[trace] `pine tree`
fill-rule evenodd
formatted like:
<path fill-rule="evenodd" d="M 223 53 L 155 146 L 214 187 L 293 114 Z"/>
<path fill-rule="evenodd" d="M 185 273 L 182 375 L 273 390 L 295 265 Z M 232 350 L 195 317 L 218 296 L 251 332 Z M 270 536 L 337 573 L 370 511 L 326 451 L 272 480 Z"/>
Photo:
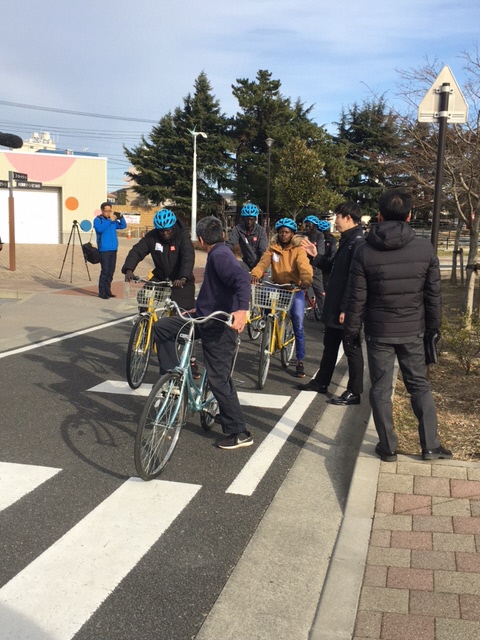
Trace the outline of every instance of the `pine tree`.
<path fill-rule="evenodd" d="M 395 158 L 400 149 L 401 145 L 398 120 L 393 111 L 389 110 L 384 99 L 380 98 L 376 101 L 366 101 L 360 106 L 355 103 L 347 112 L 343 109 L 338 127 L 338 142 L 347 146 L 346 158 L 351 174 L 347 188 L 344 194 L 347 199 L 358 202 L 364 214 L 376 215 L 378 208 L 378 199 L 385 189 L 391 186 L 397 186 L 401 180 L 396 171 Z"/>
<path fill-rule="evenodd" d="M 285 154 L 289 143 L 296 145 L 295 140 L 301 140 L 306 145 L 305 152 L 313 150 L 322 166 L 322 178 L 325 182 L 324 189 L 332 191 L 333 201 L 337 191 L 345 186 L 346 178 L 344 158 L 345 149 L 335 143 L 326 131 L 311 120 L 311 112 L 314 106 L 307 107 L 298 99 L 295 103 L 281 94 L 281 84 L 279 80 L 273 80 L 271 73 L 265 70 L 259 70 L 254 81 L 239 78 L 233 88 L 233 95 L 237 98 L 240 110 L 232 121 L 231 134 L 235 147 L 235 179 L 234 190 L 238 206 L 248 199 L 253 201 L 265 210 L 267 195 L 267 167 L 268 149 L 265 139 L 273 137 L 274 143 L 271 149 L 271 178 L 270 211 L 275 211 L 285 203 L 285 188 L 281 199 L 277 199 L 277 190 L 281 185 L 281 181 L 275 178 L 282 162 L 285 167 L 288 160 Z M 312 155 L 305 153 L 312 161 L 312 172 L 298 178 L 299 181 L 318 180 L 317 170 L 318 166 Z M 315 191 L 316 185 L 311 185 L 311 190 Z M 326 204 L 329 197 L 321 199 Z"/>
<path fill-rule="evenodd" d="M 153 127 L 148 140 L 143 137 L 139 145 L 130 150 L 124 147 L 125 154 L 134 168 L 126 174 L 136 182 L 135 191 L 159 206 L 166 201 L 170 201 L 189 218 L 191 206 L 193 153 L 193 131 L 201 131 L 207 134 L 207 139 L 197 136 L 197 186 L 198 212 L 212 213 L 220 204 L 218 190 L 223 187 L 228 180 L 231 162 L 228 152 L 227 119 L 221 112 L 219 102 L 212 94 L 212 89 L 206 75 L 203 71 L 195 81 L 193 95 L 189 94 L 183 99 L 183 108 L 178 107 L 161 118 L 158 125 Z"/>

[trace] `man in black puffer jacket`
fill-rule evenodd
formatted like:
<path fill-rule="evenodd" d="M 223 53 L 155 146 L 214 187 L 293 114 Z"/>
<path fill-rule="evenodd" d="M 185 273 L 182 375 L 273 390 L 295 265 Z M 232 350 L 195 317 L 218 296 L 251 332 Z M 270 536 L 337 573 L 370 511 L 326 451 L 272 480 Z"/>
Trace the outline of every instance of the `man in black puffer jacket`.
<path fill-rule="evenodd" d="M 351 267 L 344 328 L 346 340 L 354 344 L 358 339 L 363 321 L 371 382 L 370 400 L 375 425 L 379 438 L 375 451 L 383 461 L 395 461 L 398 441 L 393 425 L 392 403 L 394 363 L 397 356 L 405 385 L 410 396 L 413 410 L 419 422 L 418 431 L 424 460 L 453 457 L 451 452 L 441 447 L 437 432 L 437 416 L 427 372 L 424 341 L 434 332 L 439 334 L 441 322 L 441 279 L 438 260 L 433 247 L 427 239 L 417 238 L 410 225 L 412 198 L 410 193 L 402 189 L 393 189 L 383 194 L 379 202 L 378 224 L 373 225 L 364 243 L 355 253 Z"/>
<path fill-rule="evenodd" d="M 193 272 L 195 257 L 195 251 L 188 231 L 183 223 L 168 209 L 163 209 L 156 212 L 153 221 L 155 228 L 147 233 L 141 240 L 132 247 L 126 258 L 122 271 L 125 275 L 125 280 L 130 281 L 133 277 L 133 273 L 137 266 L 149 253 L 154 261 L 153 279 L 161 281 L 169 279 L 173 282 L 172 299 L 183 309 L 189 310 L 195 307 L 195 281 Z"/>

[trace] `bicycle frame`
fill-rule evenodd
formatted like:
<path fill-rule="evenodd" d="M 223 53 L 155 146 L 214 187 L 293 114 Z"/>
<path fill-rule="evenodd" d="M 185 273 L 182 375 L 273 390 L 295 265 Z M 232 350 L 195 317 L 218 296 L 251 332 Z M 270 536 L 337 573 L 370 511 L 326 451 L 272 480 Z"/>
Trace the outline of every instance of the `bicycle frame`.
<path fill-rule="evenodd" d="M 188 408 L 190 412 L 195 413 L 202 411 L 207 410 L 210 405 L 216 401 L 214 397 L 202 401 L 207 380 L 207 372 L 205 367 L 198 382 L 194 380 L 191 368 L 191 357 L 193 352 L 195 337 L 195 325 L 192 322 L 184 334 L 185 326 L 181 331 L 179 335 L 184 343 L 178 365 L 173 369 L 182 376 L 182 384 L 180 394 L 187 393 Z M 237 356 L 240 344 L 240 338 L 238 338 L 236 351 L 232 363 L 232 373 L 235 366 Z"/>
<path fill-rule="evenodd" d="M 193 412 L 198 412 L 206 407 L 205 406 L 211 404 L 212 400 L 202 404 L 201 400 L 207 377 L 205 368 L 203 371 L 201 377 L 198 383 L 194 380 L 191 369 L 191 357 L 193 350 L 193 346 L 195 338 L 194 333 L 195 328 L 192 323 L 188 329 L 188 333 L 181 333 L 180 336 L 184 342 L 179 364 L 173 369 L 182 375 L 182 382 L 181 393 L 184 394 L 186 386 L 188 405 L 188 409 Z"/>
<path fill-rule="evenodd" d="M 285 320 L 287 317 L 287 312 L 283 311 L 273 311 L 268 314 L 269 317 L 273 318 L 273 326 L 271 338 L 269 352 L 271 356 L 277 351 L 292 343 L 295 338 L 290 339 L 285 343 L 282 342 L 282 331 Z"/>

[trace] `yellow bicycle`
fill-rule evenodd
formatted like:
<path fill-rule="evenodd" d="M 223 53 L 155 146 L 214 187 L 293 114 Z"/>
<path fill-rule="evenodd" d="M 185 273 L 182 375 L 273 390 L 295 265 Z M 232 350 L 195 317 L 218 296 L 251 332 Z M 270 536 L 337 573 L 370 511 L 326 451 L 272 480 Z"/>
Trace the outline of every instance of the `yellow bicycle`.
<path fill-rule="evenodd" d="M 142 384 L 148 368 L 151 353 L 156 351 L 153 335 L 153 325 L 158 320 L 159 312 L 163 312 L 167 301 L 171 295 L 171 281 L 154 281 L 150 280 L 145 283 L 142 289 L 137 292 L 137 303 L 139 312 L 134 321 L 127 349 L 126 364 L 126 375 L 129 386 L 133 389 L 137 389 Z"/>
<path fill-rule="evenodd" d="M 267 315 L 263 317 L 263 324 L 258 373 L 258 385 L 261 390 L 265 385 L 269 369 L 271 357 L 279 350 L 281 357 L 282 366 L 286 368 L 292 359 L 295 349 L 295 337 L 291 320 L 288 313 L 292 305 L 294 296 L 298 289 L 287 285 L 278 285 L 265 281 L 261 283 L 252 285 L 251 307 L 268 310 Z"/>

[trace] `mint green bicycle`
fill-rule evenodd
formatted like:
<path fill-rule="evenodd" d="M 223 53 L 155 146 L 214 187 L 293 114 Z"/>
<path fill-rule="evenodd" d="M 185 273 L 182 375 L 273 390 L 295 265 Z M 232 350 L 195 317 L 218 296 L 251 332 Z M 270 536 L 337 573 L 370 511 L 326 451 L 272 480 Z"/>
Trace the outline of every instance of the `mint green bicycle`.
<path fill-rule="evenodd" d="M 179 439 L 181 431 L 186 422 L 187 412 L 199 413 L 202 427 L 207 431 L 211 429 L 218 411 L 218 404 L 210 388 L 205 368 L 199 380 L 194 379 L 191 366 L 191 359 L 195 338 L 195 325 L 202 324 L 211 320 L 216 320 L 231 325 L 232 321 L 231 315 L 220 310 L 208 316 L 200 318 L 186 318 L 186 323 L 177 335 L 177 350 L 179 354 L 179 365 L 161 377 L 153 387 L 142 413 L 136 435 L 134 456 L 136 471 L 143 480 L 150 480 L 158 477 L 172 456 Z M 167 306 L 172 306 L 181 315 L 181 311 L 174 301 L 169 301 Z M 233 360 L 232 371 L 234 366 L 241 340 L 237 340 L 237 349 Z"/>

